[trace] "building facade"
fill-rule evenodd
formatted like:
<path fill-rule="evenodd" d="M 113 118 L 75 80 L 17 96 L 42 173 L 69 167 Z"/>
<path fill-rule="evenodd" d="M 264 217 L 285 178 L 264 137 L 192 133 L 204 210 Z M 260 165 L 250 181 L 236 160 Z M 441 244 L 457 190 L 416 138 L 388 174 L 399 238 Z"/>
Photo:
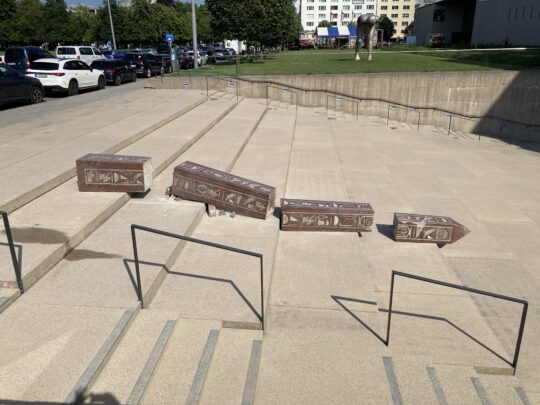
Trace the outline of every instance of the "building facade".
<path fill-rule="evenodd" d="M 376 14 L 377 8 L 377 0 L 295 0 L 295 6 L 301 18 L 305 38 L 312 38 L 315 34 L 317 28 L 320 22 L 327 21 L 334 26 L 348 26 L 351 22 L 355 22 L 361 14 Z"/>
<path fill-rule="evenodd" d="M 442 0 L 433 4 L 429 4 L 416 9 L 414 33 L 419 44 L 427 43 L 430 36 L 435 33 L 443 33 L 447 44 L 456 44 L 488 46 L 540 46 L 540 0 Z"/>
<path fill-rule="evenodd" d="M 397 39 L 403 39 L 406 35 L 406 28 L 414 21 L 415 9 L 415 0 L 378 0 L 377 5 L 377 15 L 381 17 L 386 16 L 393 22 L 396 32 L 392 38 Z"/>

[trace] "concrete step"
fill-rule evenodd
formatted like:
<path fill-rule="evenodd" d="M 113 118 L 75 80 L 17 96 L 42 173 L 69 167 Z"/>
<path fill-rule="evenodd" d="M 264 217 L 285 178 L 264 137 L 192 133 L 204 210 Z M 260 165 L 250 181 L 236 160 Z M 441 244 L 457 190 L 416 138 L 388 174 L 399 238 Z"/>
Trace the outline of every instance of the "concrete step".
<path fill-rule="evenodd" d="M 220 333 L 220 322 L 189 319 L 178 319 L 174 330 L 170 337 L 157 365 L 153 371 L 151 379 L 144 388 L 144 392 L 140 400 L 139 404 L 172 404 L 177 403 L 196 404 L 200 396 L 209 367 L 213 359 L 216 345 Z"/>
<path fill-rule="evenodd" d="M 53 266 L 94 231 L 129 200 L 130 196 L 125 193 L 78 193 L 77 179 L 72 179 L 9 215 L 15 242 L 23 246 L 22 264 L 23 282 L 25 289 L 29 288 Z M 153 161 L 153 175 L 155 179 L 162 171 L 210 130 L 236 106 L 234 102 L 222 100 L 204 104 L 121 150 L 119 154 L 151 156 Z M 0 274 L 1 280 L 14 280 L 13 270 L 6 265 L 10 259 L 7 254 L 1 254 L 0 261 L 3 265 Z M 9 299 L 0 306 L 0 311 L 15 300 L 20 292 L 16 289 L 5 289 L 0 294 Z M 208 121 L 209 116 L 214 118 Z"/>
<path fill-rule="evenodd" d="M 129 329 L 125 334 L 106 364 L 99 372 L 95 381 L 87 391 L 87 403 L 92 403 L 92 399 L 106 394 L 115 398 L 119 403 L 132 404 L 138 403 L 161 357 L 176 326 L 176 318 L 170 319 L 169 314 L 153 311 L 142 310 L 133 321 Z"/>
<path fill-rule="evenodd" d="M 533 403 L 529 397 L 526 391 L 515 377 L 509 376 L 480 375 L 479 380 L 485 391 L 488 400 L 494 405 L 529 405 Z"/>
<path fill-rule="evenodd" d="M 205 319 L 218 319 L 239 327 L 260 328 L 260 277 L 258 263 L 252 258 L 189 243 L 185 248 L 161 286 L 150 306 L 153 309 L 176 311 L 179 317 L 193 317 Z M 237 175 L 275 186 L 277 190 L 277 202 L 284 192 L 289 163 L 289 159 L 295 124 L 295 115 L 293 111 L 277 110 L 269 110 L 261 122 L 244 151 L 230 171 Z M 211 218 L 204 216 L 193 235 L 194 237 L 262 253 L 264 257 L 264 282 L 267 287 L 271 278 L 276 243 L 279 230 L 279 219 L 272 215 L 264 221 L 257 219 L 239 216 L 232 218 L 225 216 Z M 268 296 L 268 288 L 264 288 L 265 300 Z M 191 153 L 199 153 L 194 148 Z"/>
<path fill-rule="evenodd" d="M 0 209 L 11 212 L 65 182 L 75 176 L 75 160 L 90 150 L 97 153 L 116 153 L 137 140 L 142 138 L 174 120 L 202 103 L 207 99 L 198 92 L 187 92 L 177 96 L 165 104 L 160 103 L 140 111 L 136 114 L 116 121 L 107 126 L 96 130 L 74 139 L 38 153 L 0 169 L 0 176 L 6 180 L 0 192 Z M 42 136 L 41 140 L 48 145 L 48 140 Z"/>
<path fill-rule="evenodd" d="M 204 211 L 202 204 L 183 201 L 179 202 L 170 199 L 162 193 L 171 184 L 173 167 L 186 159 L 185 153 L 174 162 L 159 176 L 154 180 L 154 188 L 142 199 L 132 199 L 44 277 L 5 312 L 16 313 L 28 306 L 35 308 L 45 308 L 49 311 L 68 311 L 72 308 L 89 307 L 106 312 L 117 313 L 119 308 L 136 309 L 139 304 L 137 299 L 133 264 L 130 260 L 132 256 L 132 244 L 128 224 L 137 223 L 172 232 L 190 235 Z M 258 120 L 265 110 L 264 104 L 248 102 L 236 110 L 197 144 L 200 159 L 212 154 L 209 150 L 215 150 L 220 155 L 211 157 L 202 163 L 218 159 L 224 167 L 230 165 L 249 138 Z M 141 233 L 137 236 L 140 258 L 146 263 L 141 263 L 141 279 L 144 297 L 149 300 L 159 285 L 161 279 L 184 246 L 178 241 Z M 39 325 L 41 334 L 64 333 L 65 327 L 45 322 L 48 317 L 45 311 L 40 314 L 41 321 Z M 12 356 L 24 357 L 35 348 L 35 342 L 29 342 L 22 338 Z M 71 328 L 97 327 L 82 317 L 72 324 Z M 11 385 L 24 378 L 19 374 L 12 372 L 4 382 Z M 11 337 L 11 330 L 20 330 L 16 325 L 9 330 L 0 330 L 0 342 Z M 83 362 L 72 372 L 74 376 L 81 376 L 87 363 Z M 56 393 L 55 400 L 62 399 L 69 394 L 61 387 Z M 88 333 L 86 343 L 92 348 L 98 338 Z M 28 367 L 37 367 L 38 357 L 28 362 Z M 85 358 L 88 354 L 83 347 L 79 347 L 80 357 Z M 68 343 L 60 352 L 60 356 L 72 349 Z M 59 378 L 54 370 L 49 377 L 53 380 Z M 39 397 L 41 390 L 35 390 L 35 396 Z M 42 366 L 44 372 L 48 372 L 48 366 Z M 190 158 L 198 157 L 191 153 Z M 223 126 L 229 128 L 225 132 Z"/>
<path fill-rule="evenodd" d="M 385 366 L 393 368 L 396 380 L 396 386 L 402 401 L 405 404 L 444 404 L 444 394 L 441 394 L 441 388 L 436 371 L 433 367 L 429 358 L 418 356 L 406 356 L 392 355 L 385 358 Z"/>
<path fill-rule="evenodd" d="M 261 331 L 250 331 L 226 328 L 221 330 L 208 371 L 198 403 L 203 404 L 229 404 L 252 403 L 256 384 L 263 336 Z"/>

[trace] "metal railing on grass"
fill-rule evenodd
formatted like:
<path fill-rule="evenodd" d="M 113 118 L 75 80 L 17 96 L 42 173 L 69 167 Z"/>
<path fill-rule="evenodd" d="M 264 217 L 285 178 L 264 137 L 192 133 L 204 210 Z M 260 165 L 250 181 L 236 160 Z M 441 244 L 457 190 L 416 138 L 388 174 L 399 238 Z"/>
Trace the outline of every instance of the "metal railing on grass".
<path fill-rule="evenodd" d="M 528 308 L 528 302 L 524 300 L 490 292 L 441 281 L 398 271 L 392 271 L 389 307 L 388 311 L 387 332 L 385 345 L 389 346 L 390 333 L 391 327 L 392 310 L 394 289 L 395 277 L 399 276 L 446 287 L 457 289 L 498 299 L 509 301 L 523 305 L 521 320 L 513 360 L 511 364 L 514 370 L 514 376 L 516 371 L 518 362 Z"/>
<path fill-rule="evenodd" d="M 18 287 L 21 293 L 24 293 L 24 288 L 22 280 L 21 270 L 20 266 L 15 250 L 15 246 L 8 217 L 8 213 L 0 210 L 0 215 L 2 216 L 5 230 L 7 238 L 14 270 Z"/>
<path fill-rule="evenodd" d="M 263 331 L 265 326 L 264 317 L 264 279 L 263 258 L 262 254 L 241 249 L 225 245 L 189 237 L 144 226 L 133 224 L 131 227 L 131 232 L 134 255 L 134 259 L 136 272 L 137 294 L 142 308 L 144 308 L 142 289 L 140 274 L 140 268 L 136 235 L 136 230 L 138 230 L 181 240 L 228 251 L 240 254 L 258 258 L 260 262 L 260 297 L 261 313 L 256 315 L 261 322 Z"/>

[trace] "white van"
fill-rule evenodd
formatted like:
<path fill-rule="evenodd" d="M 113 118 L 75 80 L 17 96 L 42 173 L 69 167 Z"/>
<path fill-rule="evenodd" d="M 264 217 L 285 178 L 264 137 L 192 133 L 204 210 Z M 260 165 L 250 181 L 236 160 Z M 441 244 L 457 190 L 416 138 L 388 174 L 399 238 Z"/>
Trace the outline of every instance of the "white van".
<path fill-rule="evenodd" d="M 57 58 L 62 59 L 77 59 L 82 61 L 90 65 L 94 60 L 98 59 L 102 59 L 105 57 L 103 55 L 97 48 L 89 46 L 58 46 L 56 52 Z"/>

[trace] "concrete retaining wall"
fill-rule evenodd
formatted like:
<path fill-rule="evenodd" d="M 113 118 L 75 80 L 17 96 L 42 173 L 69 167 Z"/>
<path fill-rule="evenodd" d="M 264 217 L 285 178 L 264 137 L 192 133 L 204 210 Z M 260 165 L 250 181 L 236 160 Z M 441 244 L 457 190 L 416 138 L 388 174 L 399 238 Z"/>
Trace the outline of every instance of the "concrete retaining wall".
<path fill-rule="evenodd" d="M 327 90 L 363 98 L 383 99 L 416 107 L 435 107 L 463 114 L 477 116 L 496 116 L 503 119 L 486 118 L 470 120 L 453 116 L 451 124 L 453 129 L 516 141 L 540 142 L 540 127 L 524 127 L 504 120 L 512 120 L 540 126 L 540 71 L 517 71 L 410 73 L 397 73 L 330 75 L 250 76 L 245 76 L 237 81 L 234 77 L 166 77 L 147 80 L 147 86 L 159 88 L 175 88 L 208 89 L 236 93 L 238 84 L 238 92 L 240 96 L 286 101 L 304 106 L 323 107 L 327 105 L 331 109 L 339 110 L 364 115 L 377 115 L 385 118 L 390 111 L 390 118 L 416 125 L 419 118 L 421 124 L 431 124 L 447 129 L 450 119 L 447 113 L 430 110 L 417 110 L 400 107 L 390 108 L 388 102 L 376 101 L 355 101 L 344 98 L 338 99 L 318 90 Z M 280 86 L 246 82 L 243 78 L 256 81 L 270 81 L 280 83 Z M 293 86 L 304 90 L 296 90 L 286 86 Z"/>

